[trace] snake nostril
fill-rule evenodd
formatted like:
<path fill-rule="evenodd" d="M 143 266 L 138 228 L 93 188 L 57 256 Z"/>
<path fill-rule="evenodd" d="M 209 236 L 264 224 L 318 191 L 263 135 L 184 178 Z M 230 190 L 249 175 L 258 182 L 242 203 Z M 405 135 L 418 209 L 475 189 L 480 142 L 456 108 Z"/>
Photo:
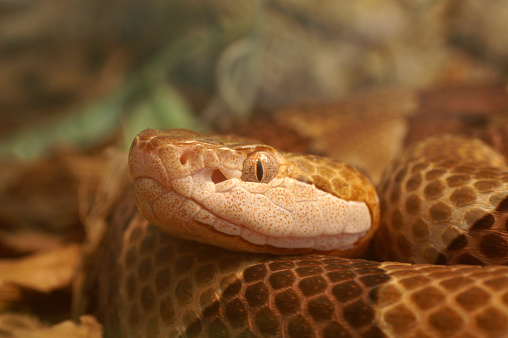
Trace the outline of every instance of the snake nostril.
<path fill-rule="evenodd" d="M 181 156 L 180 158 L 180 162 L 182 165 L 186 164 L 189 159 L 190 155 L 188 151 L 184 151 Z"/>
<path fill-rule="evenodd" d="M 221 171 L 217 169 L 212 174 L 211 178 L 215 185 L 216 184 L 217 184 L 227 180 L 227 178 L 223 175 Z"/>

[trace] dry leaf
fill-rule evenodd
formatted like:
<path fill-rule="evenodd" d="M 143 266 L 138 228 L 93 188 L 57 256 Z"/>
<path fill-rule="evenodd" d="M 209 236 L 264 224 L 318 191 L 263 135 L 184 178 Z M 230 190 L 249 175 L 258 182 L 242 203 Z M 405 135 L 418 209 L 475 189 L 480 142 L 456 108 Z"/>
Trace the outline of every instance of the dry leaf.
<path fill-rule="evenodd" d="M 6 259 L 0 260 L 0 309 L 5 301 L 12 301 L 16 299 L 17 289 L 21 288 L 30 289 L 39 292 L 48 292 L 65 287 L 69 287 L 74 276 L 81 257 L 81 246 L 73 244 L 60 247 L 53 250 L 34 254 L 24 258 L 16 259 Z"/>
<path fill-rule="evenodd" d="M 18 314 L 6 313 L 0 315 L 0 332 L 2 332 L 2 336 L 11 337 L 35 338 L 66 337 L 89 338 L 102 337 L 102 327 L 93 316 L 88 315 L 80 317 L 80 323 L 76 323 L 72 321 L 68 320 L 52 326 L 44 324 L 34 317 Z"/>

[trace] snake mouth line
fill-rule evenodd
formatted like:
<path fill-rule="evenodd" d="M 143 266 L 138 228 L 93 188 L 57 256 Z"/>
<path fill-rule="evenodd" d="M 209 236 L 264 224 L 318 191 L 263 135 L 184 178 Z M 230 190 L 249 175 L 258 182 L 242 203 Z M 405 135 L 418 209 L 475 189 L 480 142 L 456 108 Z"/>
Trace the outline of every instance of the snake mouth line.
<path fill-rule="evenodd" d="M 240 238 L 252 244 L 259 246 L 269 245 L 276 248 L 293 249 L 312 249 L 322 251 L 327 251 L 339 248 L 345 250 L 352 248 L 358 240 L 364 236 L 367 231 L 363 231 L 358 233 L 344 233 L 333 235 L 322 235 L 314 237 L 298 237 L 294 236 L 276 237 L 267 235 L 240 225 L 236 225 L 220 217 L 201 203 L 195 200 L 183 197 L 180 206 L 190 203 L 200 207 L 189 217 L 197 223 L 224 236 Z M 195 228 L 191 230 L 195 232 Z"/>
<path fill-rule="evenodd" d="M 236 234 L 231 234 L 226 231 L 219 230 L 225 225 L 231 229 L 232 224 L 216 216 L 216 220 L 212 225 L 196 221 L 201 225 L 206 226 L 223 235 L 233 237 L 240 237 L 250 243 L 259 246 L 263 246 L 268 245 L 276 248 L 291 249 L 312 249 L 320 251 L 329 251 L 339 248 L 343 250 L 347 250 L 354 247 L 355 243 L 366 234 L 366 231 L 360 233 L 350 234 L 324 235 L 312 238 L 288 236 L 286 237 L 272 237 L 246 228 L 242 226 L 233 226 L 238 229 Z"/>

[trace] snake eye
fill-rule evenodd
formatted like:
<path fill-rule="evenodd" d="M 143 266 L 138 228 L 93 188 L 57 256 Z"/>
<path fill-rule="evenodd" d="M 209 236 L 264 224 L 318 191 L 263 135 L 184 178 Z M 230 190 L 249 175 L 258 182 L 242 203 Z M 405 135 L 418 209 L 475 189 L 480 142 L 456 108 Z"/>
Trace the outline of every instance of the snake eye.
<path fill-rule="evenodd" d="M 241 179 L 246 182 L 250 182 L 267 183 L 271 181 L 278 173 L 278 165 L 276 160 L 273 155 L 267 152 L 263 151 L 259 151 L 251 154 L 246 158 L 243 164 L 242 173 Z"/>

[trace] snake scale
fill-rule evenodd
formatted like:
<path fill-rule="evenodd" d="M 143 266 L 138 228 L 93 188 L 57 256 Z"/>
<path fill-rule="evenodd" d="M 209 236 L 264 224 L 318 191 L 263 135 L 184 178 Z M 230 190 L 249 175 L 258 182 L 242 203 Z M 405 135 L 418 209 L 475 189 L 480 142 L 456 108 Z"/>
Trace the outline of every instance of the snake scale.
<path fill-rule="evenodd" d="M 128 337 L 153 336 L 176 337 L 357 337 L 407 336 L 412 337 L 500 337 L 508 335 L 508 172 L 505 158 L 479 139 L 449 135 L 431 137 L 409 147 L 390 165 L 378 187 L 379 201 L 374 187 L 360 171 L 332 159 L 283 153 L 263 143 L 252 143 L 242 138 L 207 136 L 184 130 L 155 131 L 147 130 L 138 135 L 132 145 L 129 162 L 133 183 L 125 180 L 121 199 L 109 219 L 112 229 L 108 235 L 109 251 L 103 268 L 109 275 L 100 280 L 98 306 L 102 313 L 108 334 Z M 380 261 L 352 258 L 367 255 Z M 369 242 L 374 237 L 373 252 L 369 252 Z"/>

